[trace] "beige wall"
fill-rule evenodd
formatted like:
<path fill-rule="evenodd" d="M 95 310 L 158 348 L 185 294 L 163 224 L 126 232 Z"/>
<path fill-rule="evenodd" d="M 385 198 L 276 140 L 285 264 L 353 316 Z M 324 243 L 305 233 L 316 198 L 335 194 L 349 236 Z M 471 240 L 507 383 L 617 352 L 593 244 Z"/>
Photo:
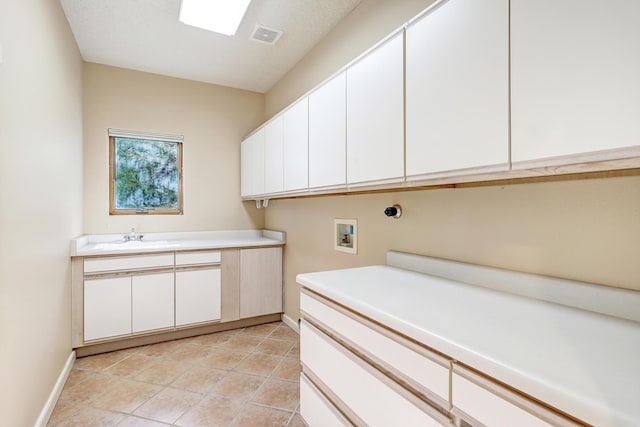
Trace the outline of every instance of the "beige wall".
<path fill-rule="evenodd" d="M 125 233 L 132 227 L 141 232 L 158 231 L 184 231 L 263 228 L 263 211 L 256 211 L 253 203 L 240 201 L 240 140 L 264 120 L 264 95 L 252 92 L 90 63 L 86 63 L 84 69 L 84 165 L 85 169 L 84 206 L 84 233 Z M 184 187 L 184 215 L 109 215 L 109 162 L 107 128 L 184 135 L 183 155 Z"/>
<path fill-rule="evenodd" d="M 400 28 L 405 22 L 426 8 L 433 0 L 363 0 L 361 4 L 357 7 L 342 21 L 291 70 L 277 83 L 268 92 L 266 98 L 266 117 L 270 118 L 295 100 L 356 58 L 396 29 Z"/>
<path fill-rule="evenodd" d="M 70 330 L 70 285 L 69 240 L 82 232 L 82 61 L 59 2 L 46 0 L 0 0 L 0 41 L 4 58 L 0 66 L 0 244 L 0 404 L 1 424 L 8 426 L 33 426 L 71 353 Z"/>
<path fill-rule="evenodd" d="M 285 290 L 285 311 L 293 320 L 299 317 L 298 286 L 294 279 L 297 273 L 383 263 L 386 251 L 391 249 L 603 284 L 640 290 L 640 262 L 640 176 L 591 180 L 484 187 L 281 200 L 272 200 L 266 210 L 265 227 L 288 232 L 284 258 Z M 266 95 L 267 115 L 271 116 L 343 66 L 429 4 L 430 0 L 409 0 L 403 1 L 365 0 Z M 333 218 L 354 218 L 358 220 L 359 238 L 359 253 L 354 255 L 333 251 Z M 398 221 L 387 219 L 382 213 L 385 207 L 399 202 L 406 211 Z"/>
<path fill-rule="evenodd" d="M 640 177 L 629 177 L 455 189 L 446 189 L 364 195 L 339 196 L 304 199 L 272 200 L 266 210 L 266 227 L 287 231 L 287 243 L 284 254 L 285 296 L 285 311 L 293 320 L 299 316 L 298 286 L 294 279 L 298 273 L 384 263 L 386 250 L 396 250 L 619 287 L 640 290 Z M 358 255 L 333 251 L 333 218 L 354 218 L 358 220 Z M 387 218 L 383 213 L 384 208 L 398 202 L 403 208 L 403 216 L 397 220 Z"/>

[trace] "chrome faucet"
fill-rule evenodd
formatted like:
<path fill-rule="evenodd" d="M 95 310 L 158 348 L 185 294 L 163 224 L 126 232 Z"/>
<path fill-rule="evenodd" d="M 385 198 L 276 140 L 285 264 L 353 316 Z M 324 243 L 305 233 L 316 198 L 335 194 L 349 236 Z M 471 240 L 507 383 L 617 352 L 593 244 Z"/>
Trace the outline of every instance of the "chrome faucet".
<path fill-rule="evenodd" d="M 133 226 L 130 233 L 123 236 L 125 242 L 136 241 L 142 241 L 143 235 L 139 234 L 136 234 L 135 229 Z"/>

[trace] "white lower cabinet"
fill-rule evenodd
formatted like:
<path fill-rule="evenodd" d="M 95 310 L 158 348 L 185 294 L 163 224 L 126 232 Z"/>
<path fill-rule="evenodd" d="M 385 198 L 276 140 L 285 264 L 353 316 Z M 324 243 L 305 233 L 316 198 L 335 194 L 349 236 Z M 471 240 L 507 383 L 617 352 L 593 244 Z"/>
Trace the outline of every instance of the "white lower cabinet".
<path fill-rule="evenodd" d="M 425 411 L 425 404 L 407 390 L 361 359 L 306 322 L 301 323 L 301 358 L 303 369 L 307 369 L 323 384 L 319 387 L 331 391 L 337 401 L 333 403 L 346 413 L 356 425 L 381 426 L 436 426 L 447 425 L 437 421 L 434 416 Z M 306 416 L 307 412 L 313 413 L 314 409 L 301 407 L 304 420 L 310 423 Z"/>
<path fill-rule="evenodd" d="M 175 312 L 176 317 L 175 322 L 176 326 L 219 320 L 221 313 L 221 276 L 219 267 L 211 269 L 205 269 L 177 271 L 175 277 Z"/>
<path fill-rule="evenodd" d="M 173 327 L 174 323 L 174 276 L 173 272 L 166 273 L 132 276 L 131 292 L 132 310 L 132 333 L 169 328 Z"/>
<path fill-rule="evenodd" d="M 110 337 L 131 334 L 131 277 L 118 277 L 116 278 L 106 278 L 88 279 L 84 281 L 84 341 L 90 341 Z"/>
<path fill-rule="evenodd" d="M 312 426 L 323 426 L 327 427 L 340 426 L 351 426 L 351 424 L 331 403 L 324 395 L 311 381 L 306 375 L 301 374 L 300 381 L 300 407 L 307 425 Z"/>

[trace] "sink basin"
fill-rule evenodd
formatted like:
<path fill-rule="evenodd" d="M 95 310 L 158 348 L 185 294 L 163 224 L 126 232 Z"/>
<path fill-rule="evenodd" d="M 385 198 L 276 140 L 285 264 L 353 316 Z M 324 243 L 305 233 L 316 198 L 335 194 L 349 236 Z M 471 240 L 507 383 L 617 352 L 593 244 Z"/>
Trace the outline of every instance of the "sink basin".
<path fill-rule="evenodd" d="M 133 241 L 123 242 L 125 241 L 114 242 L 96 243 L 93 249 L 98 250 L 116 250 L 137 249 L 135 250 L 144 249 L 155 249 L 168 248 L 180 246 L 180 243 L 174 243 L 164 240 L 159 240 L 155 241 Z"/>

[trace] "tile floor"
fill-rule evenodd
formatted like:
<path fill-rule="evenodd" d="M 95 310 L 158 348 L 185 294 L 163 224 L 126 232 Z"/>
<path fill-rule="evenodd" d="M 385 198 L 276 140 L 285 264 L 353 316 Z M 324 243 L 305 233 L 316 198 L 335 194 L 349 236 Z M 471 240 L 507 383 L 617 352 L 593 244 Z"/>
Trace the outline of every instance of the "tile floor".
<path fill-rule="evenodd" d="M 282 322 L 278 322 L 139 347 L 77 359 L 47 426 L 55 427 L 86 426 L 205 426 L 209 427 L 222 426 L 240 427 L 251 426 L 304 426 L 299 413 L 299 397 L 300 351 L 298 334 Z"/>

